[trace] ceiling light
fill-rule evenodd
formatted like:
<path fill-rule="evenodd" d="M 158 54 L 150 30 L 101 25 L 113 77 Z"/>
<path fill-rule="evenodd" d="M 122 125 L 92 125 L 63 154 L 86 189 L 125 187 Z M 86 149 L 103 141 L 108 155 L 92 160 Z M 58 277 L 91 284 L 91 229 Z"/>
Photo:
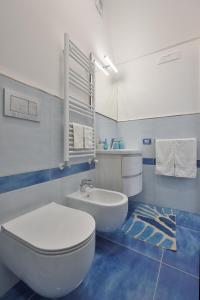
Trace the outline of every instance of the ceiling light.
<path fill-rule="evenodd" d="M 107 67 L 111 67 L 112 68 L 114 72 L 118 73 L 118 70 L 117 69 L 108 56 L 105 56 L 104 58 L 106 62 L 108 65 Z"/>
<path fill-rule="evenodd" d="M 107 70 L 95 59 L 95 65 L 107 76 L 109 76 L 109 74 Z"/>

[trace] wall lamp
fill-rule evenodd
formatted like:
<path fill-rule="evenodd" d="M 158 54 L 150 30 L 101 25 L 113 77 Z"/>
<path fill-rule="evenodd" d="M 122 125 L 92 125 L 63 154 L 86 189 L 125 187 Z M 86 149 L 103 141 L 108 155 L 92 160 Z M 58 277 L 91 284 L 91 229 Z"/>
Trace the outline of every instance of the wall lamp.
<path fill-rule="evenodd" d="M 118 70 L 117 69 L 108 56 L 104 56 L 104 59 L 108 65 L 104 68 L 112 68 L 115 73 L 118 73 Z"/>
<path fill-rule="evenodd" d="M 95 59 L 95 65 L 107 76 L 109 76 L 109 74 L 105 67 L 103 66 Z"/>
<path fill-rule="evenodd" d="M 110 68 L 116 73 L 118 73 L 118 70 L 117 69 L 108 56 L 104 56 L 104 59 L 106 63 L 106 65 L 103 65 L 100 63 L 95 59 L 95 65 L 107 76 L 109 76 L 110 75 L 108 71 Z"/>

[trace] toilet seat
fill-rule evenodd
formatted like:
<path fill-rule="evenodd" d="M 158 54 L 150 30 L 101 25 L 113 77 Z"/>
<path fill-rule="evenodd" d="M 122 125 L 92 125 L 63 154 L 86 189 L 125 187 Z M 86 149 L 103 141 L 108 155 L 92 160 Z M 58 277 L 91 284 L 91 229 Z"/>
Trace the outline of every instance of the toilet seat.
<path fill-rule="evenodd" d="M 52 203 L 21 216 L 2 225 L 0 249 L 2 262 L 6 267 L 38 294 L 48 298 L 59 298 L 71 292 L 83 281 L 91 266 L 94 257 L 95 249 L 95 222 L 92 216 L 82 211 L 64 206 L 54 203 Z"/>
<path fill-rule="evenodd" d="M 35 252 L 45 255 L 60 255 L 75 251 L 86 245 L 93 237 L 95 233 L 95 222 L 92 216 L 84 212 L 66 207 L 53 202 L 45 206 L 30 212 L 2 225 L 2 231 L 10 237 L 21 243 Z"/>

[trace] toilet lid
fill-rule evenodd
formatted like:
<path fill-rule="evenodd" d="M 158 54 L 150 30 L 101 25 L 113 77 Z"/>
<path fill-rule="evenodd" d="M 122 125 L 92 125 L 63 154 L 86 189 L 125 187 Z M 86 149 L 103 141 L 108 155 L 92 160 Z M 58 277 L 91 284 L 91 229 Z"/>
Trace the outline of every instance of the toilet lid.
<path fill-rule="evenodd" d="M 48 252 L 50 253 L 68 251 L 79 248 L 88 241 L 95 231 L 95 221 L 92 216 L 85 212 L 60 205 L 53 202 L 47 205 L 16 218 L 2 225 L 2 230 L 14 238 L 24 243 L 28 246 L 40 252 Z"/>

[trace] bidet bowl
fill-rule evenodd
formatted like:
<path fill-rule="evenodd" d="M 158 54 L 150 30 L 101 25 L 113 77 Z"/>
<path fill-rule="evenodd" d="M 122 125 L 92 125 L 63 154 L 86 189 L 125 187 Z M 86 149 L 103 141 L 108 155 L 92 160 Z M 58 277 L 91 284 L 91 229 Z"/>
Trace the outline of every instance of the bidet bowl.
<path fill-rule="evenodd" d="M 91 188 L 86 190 L 86 192 L 77 191 L 73 193 L 66 196 L 66 205 L 73 208 L 85 211 L 92 215 L 95 218 L 97 231 L 102 231 L 107 232 L 116 230 L 120 226 L 121 226 L 125 219 L 127 215 L 128 209 L 128 200 L 127 196 L 121 193 L 114 191 L 107 190 L 95 188 Z"/>

